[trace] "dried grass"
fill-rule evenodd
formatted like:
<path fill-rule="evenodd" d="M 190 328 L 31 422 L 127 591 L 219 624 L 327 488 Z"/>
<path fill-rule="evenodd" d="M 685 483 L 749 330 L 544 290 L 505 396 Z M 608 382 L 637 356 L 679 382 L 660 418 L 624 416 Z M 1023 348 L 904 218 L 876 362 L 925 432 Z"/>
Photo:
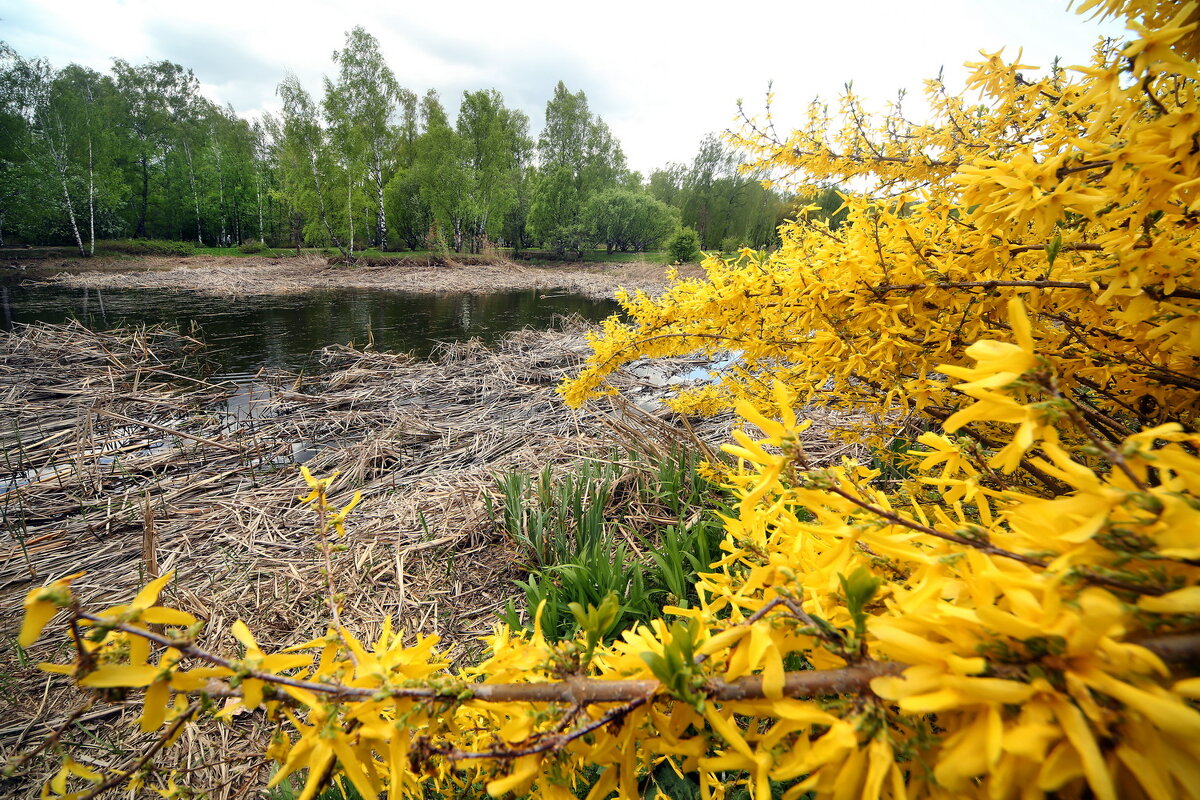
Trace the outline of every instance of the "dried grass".
<path fill-rule="evenodd" d="M 323 351 L 327 373 L 314 377 L 263 375 L 274 391 L 254 402 L 252 419 L 236 419 L 226 408 L 232 387 L 181 376 L 181 363 L 196 356 L 198 341 L 161 329 L 96 334 L 76 324 L 20 327 L 0 338 L 0 440 L 6 459 L 0 470 L 0 507 L 3 511 L 0 578 L 0 759 L 20 750 L 68 714 L 80 693 L 59 677 L 40 675 L 30 663 L 64 658 L 66 645 L 51 635 L 23 654 L 15 646 L 22 597 L 34 586 L 83 569 L 88 572 L 73 585 L 90 608 L 126 601 L 151 575 L 176 571 L 163 601 L 207 620 L 206 644 L 217 651 L 237 652 L 228 626 L 244 619 L 267 650 L 321 634 L 328 622 L 311 514 L 295 500 L 302 485 L 294 461 L 299 442 L 315 452 L 306 464 L 318 475 L 340 470 L 334 502 L 361 488 L 365 500 L 349 521 L 348 551 L 335 556 L 334 584 L 348 596 L 343 618 L 357 634 L 370 637 L 387 614 L 410 632 L 437 633 L 471 658 L 521 574 L 513 546 L 487 518 L 483 499 L 498 471 L 569 463 L 634 443 L 643 451 L 664 453 L 680 440 L 722 441 L 731 418 L 707 420 L 693 433 L 665 412 L 649 413 L 622 399 L 572 412 L 560 403 L 553 386 L 585 357 L 584 323 L 575 320 L 554 331 L 515 332 L 490 349 L 476 342 L 444 345 L 431 360 L 339 347 Z M 233 797 L 266 777 L 259 763 L 246 757 L 265 733 L 256 714 L 224 727 L 192 730 L 167 756 L 216 798 Z M 97 738 L 69 736 L 78 759 L 111 762 L 110 746 L 129 751 L 141 740 L 128 727 L 137 710 L 136 703 L 84 716 Z M 814 455 L 837 456 L 840 445 L 813 438 Z M 13 783 L 0 791 L 33 795 L 33 783 Z M 683 373 L 695 365 L 682 359 L 669 368 Z M 43 763 L 29 777 L 39 782 L 49 767 Z M 623 386 L 632 391 L 639 381 L 626 376 Z"/>
<path fill-rule="evenodd" d="M 560 291 L 581 294 L 594 298 L 611 298 L 618 287 L 657 293 L 668 285 L 666 266 L 641 262 L 618 264 L 531 266 L 497 259 L 492 263 L 459 263 L 451 256 L 443 263 L 430 263 L 428 259 L 402 259 L 376 266 L 328 264 L 326 258 L 311 254 L 283 259 L 200 256 L 181 258 L 152 257 L 100 263 L 80 262 L 70 264 L 71 271 L 49 277 L 45 283 L 75 287 L 173 289 L 224 295 L 291 293 L 328 288 L 382 289 L 424 293 L 490 293 L 521 290 Z M 682 267 L 685 278 L 701 274 L 697 266 Z"/>

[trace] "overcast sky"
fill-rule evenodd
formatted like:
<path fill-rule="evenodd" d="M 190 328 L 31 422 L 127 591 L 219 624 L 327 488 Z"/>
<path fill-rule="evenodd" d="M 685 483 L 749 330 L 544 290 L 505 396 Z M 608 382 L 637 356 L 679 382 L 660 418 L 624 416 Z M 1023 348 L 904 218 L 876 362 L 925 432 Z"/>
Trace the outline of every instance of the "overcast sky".
<path fill-rule="evenodd" d="M 739 97 L 758 110 L 769 81 L 774 81 L 777 125 L 800 119 L 803 107 L 815 96 L 834 100 L 846 82 L 879 106 L 905 87 L 913 94 L 944 65 L 947 78 L 962 78 L 962 63 L 977 58 L 979 50 L 1024 49 L 1023 63 L 1047 66 L 1056 54 L 1067 64 L 1085 63 L 1099 35 L 1121 36 L 1123 26 L 1080 18 L 1055 0 L 807 0 L 666 3 L 658 0 L 609 0 L 600 3 L 488 1 L 394 2 L 293 0 L 268 3 L 257 0 L 0 0 L 0 36 L 25 57 L 47 57 L 57 68 L 72 62 L 107 71 L 114 56 L 133 62 L 168 59 L 194 70 L 206 96 L 247 116 L 278 109 L 275 87 L 286 71 L 294 71 L 309 90 L 319 96 L 322 75 L 333 74 L 331 51 L 342 46 L 345 32 L 360 24 L 375 36 L 401 84 L 417 92 L 436 88 L 452 115 L 464 89 L 496 88 L 509 105 L 528 112 L 534 133 L 541 129 L 545 105 L 558 79 L 587 94 L 592 111 L 604 117 L 622 143 L 631 167 L 645 173 L 670 161 L 690 161 L 703 134 L 731 127 Z"/>

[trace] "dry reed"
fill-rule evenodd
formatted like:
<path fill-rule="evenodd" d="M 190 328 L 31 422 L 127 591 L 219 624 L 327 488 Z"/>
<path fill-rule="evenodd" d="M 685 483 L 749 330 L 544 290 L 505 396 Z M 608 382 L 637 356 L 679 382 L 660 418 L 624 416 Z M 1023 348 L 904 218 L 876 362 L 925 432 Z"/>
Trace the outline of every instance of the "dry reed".
<path fill-rule="evenodd" d="M 309 378 L 279 373 L 259 376 L 272 390 L 250 395 L 248 406 L 229 402 L 242 388 L 184 375 L 187 362 L 196 360 L 200 342 L 164 329 L 95 333 L 77 324 L 22 326 L 0 338 L 0 505 L 3 515 L 0 567 L 0 760 L 22 749 L 68 715 L 81 694 L 60 677 L 40 675 L 30 663 L 64 658 L 65 645 L 49 635 L 25 654 L 14 645 L 22 597 L 30 588 L 83 569 L 88 573 L 73 584 L 90 608 L 123 602 L 154 573 L 176 572 L 164 601 L 206 620 L 210 648 L 234 653 L 236 644 L 224 633 L 237 618 L 246 621 L 265 648 L 281 647 L 322 633 L 328 621 L 312 516 L 296 502 L 299 458 L 318 475 L 340 470 L 333 501 L 361 489 L 365 501 L 349 522 L 348 550 L 335 558 L 333 583 L 348 598 L 342 616 L 357 634 L 369 636 L 387 614 L 410 632 L 434 632 L 473 656 L 520 575 L 512 543 L 489 521 L 483 501 L 497 471 L 566 464 L 636 442 L 642 451 L 664 453 L 682 439 L 714 444 L 725 437 L 731 418 L 708 419 L 693 432 L 663 411 L 647 412 L 625 399 L 571 411 L 558 400 L 553 386 L 588 353 L 581 320 L 554 331 L 520 331 L 490 349 L 477 342 L 446 344 L 430 359 L 337 347 L 324 350 L 325 373 Z M 166 757 L 214 797 L 232 797 L 265 778 L 258 762 L 246 756 L 264 733 L 252 714 L 228 727 L 192 731 Z M 117 707 L 85 713 L 80 721 L 103 732 L 95 739 L 70 735 L 76 759 L 110 761 L 103 747 L 133 748 L 139 739 L 128 727 L 136 709 Z M 658 387 L 628 376 L 621 379 L 628 395 L 654 393 Z M 839 444 L 814 438 L 815 455 L 837 456 Z M 36 793 L 28 781 L 0 788 L 18 794 Z M 682 374 L 696 365 L 680 359 L 666 368 Z M 41 781 L 49 767 L 41 762 L 28 778 Z"/>
<path fill-rule="evenodd" d="M 199 256 L 183 258 L 147 257 L 131 261 L 63 262 L 71 271 L 47 277 L 45 284 L 108 289 L 131 288 L 186 290 L 222 295 L 275 294 L 345 288 L 394 290 L 418 293 L 489 293 L 526 290 L 576 293 L 599 299 L 611 298 L 618 287 L 655 293 L 669 285 L 666 266 L 642 262 L 619 264 L 565 264 L 541 267 L 497 260 L 493 263 L 458 263 L 452 256 L 445 262 L 434 262 L 427 258 L 397 259 L 392 263 L 355 265 L 329 264 L 322 256 L 308 255 L 279 259 Z M 680 268 L 684 277 L 698 277 L 702 271 L 693 265 Z"/>

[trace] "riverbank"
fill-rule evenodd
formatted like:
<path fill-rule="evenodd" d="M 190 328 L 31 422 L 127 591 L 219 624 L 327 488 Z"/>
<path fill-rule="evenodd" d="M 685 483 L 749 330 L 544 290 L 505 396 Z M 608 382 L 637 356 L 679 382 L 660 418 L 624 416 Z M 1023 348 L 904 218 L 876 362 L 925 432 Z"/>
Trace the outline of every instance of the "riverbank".
<path fill-rule="evenodd" d="M 573 293 L 596 299 L 612 298 L 618 288 L 655 294 L 669 286 L 668 266 L 646 262 L 536 266 L 498 260 L 493 263 L 479 263 L 478 256 L 465 259 L 471 262 L 423 257 L 406 259 L 399 254 L 393 264 L 363 265 L 328 264 L 325 257 L 310 254 L 287 258 L 237 258 L 214 256 L 71 259 L 31 265 L 25 272 L 29 280 L 71 287 L 109 289 L 177 289 L 224 295 L 289 293 L 328 288 L 380 289 L 420 293 L 466 292 L 480 294 L 524 290 Z M 685 265 L 679 270 L 682 277 L 699 277 L 704 273 L 697 265 Z"/>

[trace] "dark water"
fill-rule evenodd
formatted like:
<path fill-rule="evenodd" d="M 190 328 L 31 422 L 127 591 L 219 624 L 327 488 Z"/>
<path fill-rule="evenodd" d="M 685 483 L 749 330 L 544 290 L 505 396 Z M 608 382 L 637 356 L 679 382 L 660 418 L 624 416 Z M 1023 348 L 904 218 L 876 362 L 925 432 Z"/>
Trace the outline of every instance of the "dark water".
<path fill-rule="evenodd" d="M 198 325 L 197 337 L 207 342 L 214 372 L 225 375 L 250 374 L 264 367 L 298 370 L 315 367 L 314 353 L 327 345 L 352 343 L 364 347 L 372 336 L 376 350 L 428 355 L 438 341 L 455 341 L 478 337 L 491 342 L 511 331 L 528 327 L 547 328 L 556 315 L 577 314 L 595 322 L 619 311 L 615 301 L 599 301 L 572 294 L 530 291 L 489 294 L 422 295 L 378 290 L 322 290 L 302 294 L 241 297 L 217 297 L 160 290 L 96 290 L 0 285 L 0 328 L 10 329 L 14 323 L 80 321 L 97 330 L 131 325 L 167 323 L 186 332 Z"/>

